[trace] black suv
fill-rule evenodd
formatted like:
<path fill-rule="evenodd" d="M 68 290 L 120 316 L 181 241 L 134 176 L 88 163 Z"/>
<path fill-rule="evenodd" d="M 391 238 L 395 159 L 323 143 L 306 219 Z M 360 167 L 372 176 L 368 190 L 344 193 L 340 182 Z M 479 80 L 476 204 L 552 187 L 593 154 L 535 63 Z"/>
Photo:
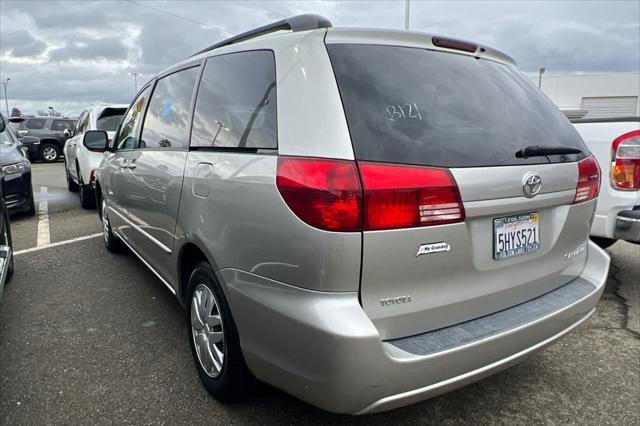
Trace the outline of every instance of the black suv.
<path fill-rule="evenodd" d="M 20 123 L 17 133 L 23 144 L 24 148 L 28 151 L 30 159 L 33 161 L 38 160 L 46 162 L 54 162 L 59 160 L 60 155 L 63 151 L 63 147 L 68 137 L 65 133 L 65 130 L 72 130 L 75 126 L 75 120 L 67 118 L 55 117 L 26 117 L 26 119 Z M 31 136 L 25 139 L 24 136 Z"/>

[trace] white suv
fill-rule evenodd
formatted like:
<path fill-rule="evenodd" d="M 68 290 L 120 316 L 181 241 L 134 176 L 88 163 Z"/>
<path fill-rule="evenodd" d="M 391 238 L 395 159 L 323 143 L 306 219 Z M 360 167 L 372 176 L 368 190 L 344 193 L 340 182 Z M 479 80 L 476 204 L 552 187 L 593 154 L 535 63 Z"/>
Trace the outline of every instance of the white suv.
<path fill-rule="evenodd" d="M 65 130 L 65 134 L 70 137 L 64 146 L 65 168 L 68 189 L 73 192 L 80 191 L 81 206 L 86 209 L 95 208 L 95 199 L 92 185 L 95 171 L 99 166 L 102 159 L 102 153 L 94 149 L 103 147 L 95 147 L 83 145 L 83 135 L 90 130 L 101 130 L 107 132 L 109 139 L 112 138 L 127 109 L 128 105 L 98 105 L 87 108 L 80 116 L 73 131 Z"/>

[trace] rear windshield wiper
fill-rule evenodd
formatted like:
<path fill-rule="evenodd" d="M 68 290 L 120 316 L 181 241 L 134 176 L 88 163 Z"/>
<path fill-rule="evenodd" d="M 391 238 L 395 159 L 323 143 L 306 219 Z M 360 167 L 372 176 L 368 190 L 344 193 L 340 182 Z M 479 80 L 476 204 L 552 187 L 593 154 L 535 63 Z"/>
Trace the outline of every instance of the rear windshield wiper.
<path fill-rule="evenodd" d="M 516 158 L 522 158 L 526 159 L 530 157 L 547 156 L 552 155 L 575 154 L 579 154 L 583 152 L 580 149 L 571 147 L 555 146 L 546 146 L 534 145 L 532 146 L 528 146 L 520 150 L 515 153 Z"/>

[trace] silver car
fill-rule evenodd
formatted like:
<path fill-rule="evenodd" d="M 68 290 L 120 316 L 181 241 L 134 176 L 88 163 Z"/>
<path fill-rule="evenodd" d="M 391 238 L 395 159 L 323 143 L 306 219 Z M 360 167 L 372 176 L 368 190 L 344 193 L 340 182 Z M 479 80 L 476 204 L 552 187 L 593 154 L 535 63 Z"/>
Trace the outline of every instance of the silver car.
<path fill-rule="evenodd" d="M 486 46 L 414 32 L 332 28 L 325 18 L 306 14 L 269 25 L 212 46 L 159 74 L 139 91 L 110 145 L 103 131 L 86 132 L 91 147 L 105 144 L 104 160 L 96 175 L 96 192 L 107 248 L 113 252 L 127 246 L 187 308 L 187 327 L 197 371 L 209 392 L 219 400 L 234 400 L 244 396 L 256 378 L 323 409 L 341 413 L 372 413 L 410 404 L 470 383 L 507 367 L 565 335 L 592 315 L 603 290 L 610 265 L 607 254 L 587 240 L 599 189 L 599 167 L 570 123 L 542 94 L 518 73 L 511 57 Z"/>

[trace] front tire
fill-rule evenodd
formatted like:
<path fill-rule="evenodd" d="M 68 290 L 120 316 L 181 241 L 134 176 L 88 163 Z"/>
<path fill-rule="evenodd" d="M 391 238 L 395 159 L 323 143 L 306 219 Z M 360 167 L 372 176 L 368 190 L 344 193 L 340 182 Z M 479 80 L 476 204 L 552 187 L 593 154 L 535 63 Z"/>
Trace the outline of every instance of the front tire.
<path fill-rule="evenodd" d="M 254 379 L 248 369 L 240 347 L 238 332 L 227 302 L 223 292 L 210 265 L 206 262 L 200 262 L 192 269 L 188 282 L 188 297 L 187 326 L 190 337 L 190 344 L 195 363 L 199 376 L 208 392 L 216 399 L 222 402 L 230 402 L 239 400 L 252 391 Z"/>
<path fill-rule="evenodd" d="M 101 206 L 101 216 L 103 231 L 103 239 L 107 250 L 113 253 L 119 253 L 123 252 L 125 247 L 123 242 L 114 234 L 109 220 L 108 214 L 108 210 L 106 200 L 102 197 Z"/>
<path fill-rule="evenodd" d="M 9 223 L 9 215 L 7 210 L 5 208 L 4 215 L 3 227 L 0 231 L 0 245 L 7 245 L 12 248 L 12 242 L 10 228 Z M 11 257 L 9 260 L 9 266 L 7 271 L 6 282 L 9 282 L 13 274 L 14 270 L 14 263 L 13 252 L 12 250 Z"/>
<path fill-rule="evenodd" d="M 60 157 L 60 151 L 57 145 L 50 143 L 45 143 L 41 145 L 40 152 L 40 160 L 44 162 L 51 163 L 58 161 Z"/>

